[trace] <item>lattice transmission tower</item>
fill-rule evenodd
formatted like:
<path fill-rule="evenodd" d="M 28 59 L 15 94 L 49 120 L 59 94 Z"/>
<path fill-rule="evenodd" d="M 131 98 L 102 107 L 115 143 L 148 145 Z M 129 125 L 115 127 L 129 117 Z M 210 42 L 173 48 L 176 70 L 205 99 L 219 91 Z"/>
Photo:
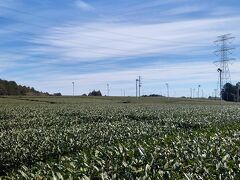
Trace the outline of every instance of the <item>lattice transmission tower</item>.
<path fill-rule="evenodd" d="M 214 62 L 214 64 L 218 67 L 218 71 L 221 71 L 220 80 L 219 78 L 220 94 L 224 84 L 232 82 L 231 81 L 231 76 L 229 68 L 229 63 L 234 60 L 235 60 L 234 58 L 230 58 L 230 55 L 235 48 L 231 47 L 232 40 L 236 37 L 231 36 L 233 35 L 231 34 L 223 34 L 225 35 L 218 36 L 217 40 L 213 42 L 217 45 L 218 50 L 214 51 L 217 56 L 220 56 L 220 60 Z"/>

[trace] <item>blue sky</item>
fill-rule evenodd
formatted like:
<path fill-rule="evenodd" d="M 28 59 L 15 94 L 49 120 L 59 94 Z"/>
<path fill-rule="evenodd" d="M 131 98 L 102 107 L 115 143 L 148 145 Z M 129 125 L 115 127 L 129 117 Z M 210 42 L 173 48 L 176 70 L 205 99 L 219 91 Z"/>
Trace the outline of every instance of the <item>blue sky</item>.
<path fill-rule="evenodd" d="M 5 0 L 0 2 L 0 51 L 0 75 L 1 79 L 13 80 L 21 84 L 34 87 L 39 90 L 52 93 L 59 92 L 65 95 L 69 95 L 73 92 L 71 84 L 74 80 L 76 94 L 82 94 L 94 89 L 99 89 L 106 95 L 107 84 L 110 84 L 110 95 L 120 95 L 124 90 L 127 95 L 135 95 L 135 80 L 138 75 L 143 77 L 142 93 L 147 94 L 155 93 L 166 95 L 166 83 L 169 83 L 171 96 L 189 96 L 191 87 L 197 94 L 197 86 L 200 84 L 205 96 L 211 95 L 217 87 L 218 75 L 213 61 L 218 60 L 213 52 L 216 48 L 213 42 L 220 34 L 231 33 L 237 38 L 231 43 L 236 49 L 232 55 L 236 60 L 230 67 L 233 84 L 240 80 L 239 46 L 240 42 L 240 2 L 235 0 L 149 0 L 123 0 L 119 1 L 109 0 L 20 0 Z"/>

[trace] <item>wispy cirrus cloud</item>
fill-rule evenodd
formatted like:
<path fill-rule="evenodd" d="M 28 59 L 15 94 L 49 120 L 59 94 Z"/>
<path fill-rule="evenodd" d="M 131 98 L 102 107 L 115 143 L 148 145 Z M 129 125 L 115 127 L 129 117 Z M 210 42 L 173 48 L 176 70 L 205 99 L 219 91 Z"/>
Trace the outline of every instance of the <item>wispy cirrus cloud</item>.
<path fill-rule="evenodd" d="M 185 14 L 198 12 L 205 11 L 206 11 L 206 6 L 200 5 L 194 5 L 188 6 L 190 5 L 183 5 L 185 6 L 181 6 L 174 8 L 164 11 L 163 11 L 162 15 L 166 16 L 179 15 Z"/>
<path fill-rule="evenodd" d="M 0 5 L 10 5 L 15 2 L 13 1 L 15 0 L 3 0 L 5 1 L 0 1 Z"/>
<path fill-rule="evenodd" d="M 143 79 L 143 90 L 146 92 L 151 92 L 155 91 L 159 93 L 159 91 L 164 89 L 165 82 L 168 82 L 171 87 L 173 94 L 173 90 L 176 91 L 175 96 L 181 96 L 183 95 L 188 96 L 189 92 L 189 88 L 193 87 L 193 83 L 196 87 L 200 83 L 204 87 L 205 93 L 211 93 L 213 88 L 217 88 L 217 76 L 218 76 L 215 65 L 209 61 L 210 62 L 206 62 L 170 63 L 155 63 L 147 66 L 143 68 L 135 68 L 119 69 L 115 68 L 114 70 L 106 72 L 87 73 L 79 74 L 74 74 L 62 73 L 54 71 L 46 72 L 43 76 L 39 76 L 37 81 L 22 81 L 23 84 L 32 84 L 39 89 L 51 89 L 51 92 L 55 92 L 60 89 L 65 89 L 65 94 L 71 94 L 71 88 L 69 88 L 70 82 L 75 81 L 77 86 L 76 87 L 80 86 L 79 94 L 88 92 L 90 90 L 96 89 L 100 89 L 104 93 L 106 89 L 106 83 L 111 83 L 112 95 L 120 95 L 120 91 L 122 88 L 126 89 L 129 95 L 134 95 L 134 87 L 135 83 L 134 81 L 139 74 L 144 74 Z M 232 73 L 234 76 L 233 81 L 236 82 L 239 80 L 235 78 L 240 76 L 239 70 L 240 66 L 240 62 L 237 62 L 231 67 Z M 50 79 L 46 77 L 52 77 Z"/>
<path fill-rule="evenodd" d="M 206 50 L 211 53 L 209 49 L 214 48 L 212 43 L 215 37 L 222 33 L 228 32 L 230 28 L 235 27 L 235 32 L 239 31 L 240 27 L 236 26 L 235 22 L 240 20 L 240 17 L 233 17 L 229 18 L 216 19 L 218 18 L 205 19 L 189 20 L 177 22 L 165 23 L 145 24 L 141 25 L 135 24 L 115 24 L 96 22 L 97 23 L 77 24 L 57 27 L 50 29 L 48 33 L 38 38 L 31 39 L 33 43 L 44 44 L 44 46 L 38 46 L 35 50 L 42 53 L 55 54 L 72 60 L 73 61 L 95 61 L 118 58 L 124 58 L 139 57 L 151 55 L 183 55 L 189 52 L 193 55 L 201 55 L 201 53 L 206 53 Z M 222 28 L 226 23 L 229 23 L 228 28 Z"/>
<path fill-rule="evenodd" d="M 1 30 L 2 44 L 0 45 L 2 51 L 19 51 L 25 56 L 15 56 L 14 53 L 0 56 L 1 68 L 0 73 L 7 79 L 12 79 L 24 84 L 35 87 L 40 90 L 65 94 L 71 94 L 71 81 L 81 84 L 79 92 L 85 93 L 90 89 L 100 89 L 104 92 L 106 88 L 106 82 L 111 83 L 111 95 L 119 95 L 121 87 L 127 89 L 129 95 L 134 95 L 135 78 L 139 75 L 143 76 L 143 90 L 150 93 L 154 88 L 158 92 L 167 81 L 177 92 L 177 96 L 189 94 L 189 88 L 201 83 L 209 92 L 216 87 L 217 77 L 216 67 L 211 63 L 217 59 L 212 52 L 215 48 L 213 42 L 218 35 L 231 32 L 235 36 L 239 36 L 240 28 L 239 24 L 240 18 L 237 6 L 233 6 L 230 2 L 222 3 L 214 0 L 210 3 L 206 0 L 186 0 L 182 1 L 174 0 L 134 0 L 108 1 L 90 0 L 91 4 L 86 0 L 75 1 L 59 0 L 57 4 L 47 0 L 42 0 L 41 3 L 25 3 L 21 1 L 14 7 L 22 11 L 29 11 L 34 15 L 24 14 L 14 11 L 6 15 L 13 19 L 17 17 L 19 23 L 14 21 L 11 25 L 9 32 Z M 234 83 L 239 75 L 239 62 L 231 67 Z M 239 38 L 234 40 L 234 44 L 240 44 Z M 37 12 L 41 4 L 44 8 Z M 221 7 L 226 7 L 225 11 L 221 11 Z M 235 57 L 240 56 L 237 51 Z M 11 10 L 5 9 L 6 13 Z M 237 11 L 232 13 L 233 8 Z"/>
<path fill-rule="evenodd" d="M 86 1 L 80 0 L 75 0 L 75 5 L 80 9 L 84 11 L 90 11 L 94 10 L 94 7 L 90 5 L 91 4 L 84 2 Z"/>

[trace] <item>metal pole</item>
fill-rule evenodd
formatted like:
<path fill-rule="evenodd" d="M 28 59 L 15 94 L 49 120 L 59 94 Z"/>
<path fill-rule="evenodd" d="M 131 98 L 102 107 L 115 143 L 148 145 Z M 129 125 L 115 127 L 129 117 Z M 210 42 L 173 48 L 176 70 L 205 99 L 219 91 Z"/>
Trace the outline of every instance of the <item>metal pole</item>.
<path fill-rule="evenodd" d="M 199 84 L 198 87 L 198 99 L 200 96 L 200 94 L 199 90 L 201 86 Z"/>
<path fill-rule="evenodd" d="M 222 100 L 222 69 L 218 68 L 217 72 L 218 71 L 219 72 L 220 80 L 220 100 Z"/>
<path fill-rule="evenodd" d="M 107 96 L 109 96 L 109 90 L 110 92 L 109 85 L 109 84 L 107 84 Z"/>
<path fill-rule="evenodd" d="M 214 89 L 215 95 L 215 101 L 217 98 L 217 89 Z"/>
<path fill-rule="evenodd" d="M 73 88 L 73 97 L 74 95 L 74 82 L 72 82 Z"/>
<path fill-rule="evenodd" d="M 139 82 L 138 86 L 139 84 L 139 90 L 138 88 L 139 92 L 139 98 L 141 95 L 141 77 L 140 75 L 138 80 Z"/>
<path fill-rule="evenodd" d="M 222 71 L 220 71 L 220 99 L 222 99 Z"/>
<path fill-rule="evenodd" d="M 170 84 L 166 83 L 167 91 L 167 96 L 169 99 L 169 85 Z"/>
<path fill-rule="evenodd" d="M 136 79 L 136 96 L 137 98 L 138 88 L 137 90 L 138 86 L 138 79 Z"/>
<path fill-rule="evenodd" d="M 237 87 L 238 85 L 237 94 L 237 101 L 240 102 L 240 85 L 238 83 Z"/>

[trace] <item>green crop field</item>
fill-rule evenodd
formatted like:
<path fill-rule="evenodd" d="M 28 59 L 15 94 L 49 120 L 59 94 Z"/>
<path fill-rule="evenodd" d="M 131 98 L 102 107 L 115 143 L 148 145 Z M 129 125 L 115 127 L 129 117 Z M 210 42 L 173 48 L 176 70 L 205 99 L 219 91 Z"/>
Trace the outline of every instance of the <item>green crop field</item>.
<path fill-rule="evenodd" d="M 82 97 L 0 97 L 0 173 L 1 179 L 240 179 L 240 104 L 221 103 L 217 101 L 176 99 L 152 98 L 143 98 L 137 101 L 135 98 L 103 97 L 94 98 Z"/>

